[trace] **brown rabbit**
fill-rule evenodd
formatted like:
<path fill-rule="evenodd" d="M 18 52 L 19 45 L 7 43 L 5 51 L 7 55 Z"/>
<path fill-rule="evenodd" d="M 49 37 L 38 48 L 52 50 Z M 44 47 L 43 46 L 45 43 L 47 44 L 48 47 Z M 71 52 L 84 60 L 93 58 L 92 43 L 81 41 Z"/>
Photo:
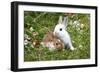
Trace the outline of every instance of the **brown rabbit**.
<path fill-rule="evenodd" d="M 54 38 L 54 44 L 55 48 L 59 51 L 64 50 L 64 45 L 63 41 L 59 40 L 61 39 L 56 38 L 55 40 Z"/>
<path fill-rule="evenodd" d="M 64 49 L 64 43 L 59 39 L 55 36 L 54 36 L 53 32 L 49 31 L 50 32 L 47 32 L 44 36 L 43 40 L 41 44 L 42 44 L 44 48 L 45 47 L 49 48 L 50 51 L 56 50 L 60 50 Z"/>

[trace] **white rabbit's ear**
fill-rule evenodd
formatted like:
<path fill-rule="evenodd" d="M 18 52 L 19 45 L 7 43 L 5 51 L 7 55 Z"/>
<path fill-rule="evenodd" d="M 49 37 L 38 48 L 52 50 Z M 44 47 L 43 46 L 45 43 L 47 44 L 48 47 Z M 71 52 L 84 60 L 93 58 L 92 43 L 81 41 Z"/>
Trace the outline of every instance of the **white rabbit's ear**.
<path fill-rule="evenodd" d="M 62 23 L 66 26 L 67 26 L 68 21 L 68 17 L 64 17 L 64 19 Z"/>
<path fill-rule="evenodd" d="M 58 24 L 61 24 L 62 22 L 62 16 L 59 16 Z"/>

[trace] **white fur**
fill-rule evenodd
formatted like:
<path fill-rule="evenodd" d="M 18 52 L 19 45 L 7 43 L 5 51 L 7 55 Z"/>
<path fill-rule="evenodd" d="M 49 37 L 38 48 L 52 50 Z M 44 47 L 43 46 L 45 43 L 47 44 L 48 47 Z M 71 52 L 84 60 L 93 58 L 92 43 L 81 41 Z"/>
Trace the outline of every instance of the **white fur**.
<path fill-rule="evenodd" d="M 74 50 L 74 48 L 72 44 L 71 39 L 69 34 L 66 30 L 67 22 L 67 18 L 66 16 L 62 22 L 62 17 L 60 15 L 58 23 L 55 27 L 54 31 L 54 35 L 55 35 L 61 39 L 64 43 L 66 45 L 68 45 L 71 50 Z M 59 30 L 62 29 L 62 31 Z"/>
<path fill-rule="evenodd" d="M 55 46 L 54 46 L 53 42 L 49 42 L 45 43 L 41 42 L 41 45 L 44 47 L 48 47 L 50 51 L 52 51 L 56 50 Z"/>
<path fill-rule="evenodd" d="M 46 45 L 46 47 L 48 47 L 50 51 L 54 51 L 55 49 L 53 42 L 48 42 Z"/>

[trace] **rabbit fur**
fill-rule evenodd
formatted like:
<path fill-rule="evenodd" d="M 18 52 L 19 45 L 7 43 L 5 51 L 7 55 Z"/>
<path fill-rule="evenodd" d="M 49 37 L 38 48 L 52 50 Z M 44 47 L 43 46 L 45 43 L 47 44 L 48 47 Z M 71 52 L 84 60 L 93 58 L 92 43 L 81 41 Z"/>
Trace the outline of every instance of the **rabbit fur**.
<path fill-rule="evenodd" d="M 66 30 L 68 19 L 68 17 L 64 17 L 64 19 L 62 19 L 62 16 L 59 16 L 58 24 L 55 26 L 54 30 L 53 34 L 54 32 L 54 36 L 55 35 L 64 42 L 65 47 L 67 47 L 71 49 L 72 50 L 74 50 L 74 48 L 72 44 L 71 39 L 69 34 Z"/>
<path fill-rule="evenodd" d="M 45 47 L 49 48 L 50 51 L 59 50 L 63 50 L 64 48 L 64 43 L 59 39 L 55 36 L 54 36 L 53 32 L 49 31 L 50 32 L 47 32 L 44 36 L 42 43 L 41 43 L 43 47 Z"/>

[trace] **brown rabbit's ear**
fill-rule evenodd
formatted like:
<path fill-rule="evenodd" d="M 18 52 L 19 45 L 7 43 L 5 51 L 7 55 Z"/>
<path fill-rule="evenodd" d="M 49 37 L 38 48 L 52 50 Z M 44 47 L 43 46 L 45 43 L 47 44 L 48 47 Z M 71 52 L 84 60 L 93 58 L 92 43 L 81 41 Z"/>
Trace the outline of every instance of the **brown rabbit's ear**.
<path fill-rule="evenodd" d="M 58 24 L 61 24 L 62 22 L 62 16 L 59 16 Z"/>
<path fill-rule="evenodd" d="M 49 31 L 45 32 L 45 34 L 49 33 L 47 32 Z"/>
<path fill-rule="evenodd" d="M 45 31 L 45 34 L 49 34 L 50 32 L 51 31 L 47 31 L 46 33 Z"/>

